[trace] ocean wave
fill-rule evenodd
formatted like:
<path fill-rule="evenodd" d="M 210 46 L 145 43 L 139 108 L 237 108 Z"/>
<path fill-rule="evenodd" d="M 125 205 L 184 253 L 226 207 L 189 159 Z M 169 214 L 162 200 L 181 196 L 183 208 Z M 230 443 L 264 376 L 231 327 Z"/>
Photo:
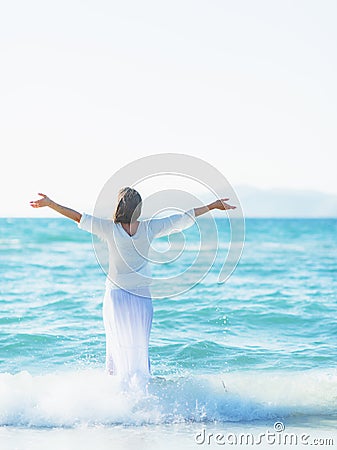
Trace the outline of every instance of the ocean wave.
<path fill-rule="evenodd" d="M 214 375 L 153 377 L 144 390 L 137 385 L 130 386 L 128 390 L 121 390 L 121 386 L 116 377 L 109 376 L 99 369 L 57 372 L 43 375 L 33 375 L 25 370 L 16 374 L 4 373 L 0 374 L 0 426 L 48 427 L 74 427 L 82 425 L 95 425 L 114 426 L 119 424 L 128 425 L 191 423 L 245 422 L 250 421 L 284 419 L 293 416 L 324 416 L 337 414 L 337 370 L 312 370 L 299 372 L 241 371 Z"/>

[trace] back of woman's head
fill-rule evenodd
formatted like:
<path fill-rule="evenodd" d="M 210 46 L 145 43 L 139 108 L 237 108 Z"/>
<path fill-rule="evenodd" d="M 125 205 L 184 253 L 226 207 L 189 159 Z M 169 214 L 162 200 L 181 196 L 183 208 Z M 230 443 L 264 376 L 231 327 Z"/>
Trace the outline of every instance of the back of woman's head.
<path fill-rule="evenodd" d="M 134 189 L 129 187 L 125 187 L 119 190 L 117 201 L 117 205 L 114 214 L 113 219 L 115 223 L 126 223 L 135 222 L 139 217 L 141 213 L 141 205 L 142 199 L 139 193 Z"/>

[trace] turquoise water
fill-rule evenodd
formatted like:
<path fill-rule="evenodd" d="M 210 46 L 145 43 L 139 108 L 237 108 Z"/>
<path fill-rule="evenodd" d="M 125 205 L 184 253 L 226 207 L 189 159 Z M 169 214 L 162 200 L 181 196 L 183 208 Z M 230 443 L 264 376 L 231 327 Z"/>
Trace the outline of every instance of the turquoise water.
<path fill-rule="evenodd" d="M 165 427 L 177 424 L 242 423 L 282 420 L 289 423 L 300 417 L 311 425 L 326 422 L 336 424 L 337 412 L 337 219 L 247 219 L 244 251 L 236 270 L 225 284 L 217 284 L 217 277 L 227 250 L 228 224 L 224 219 L 216 219 L 221 238 L 219 253 L 206 278 L 192 289 L 174 298 L 154 299 L 154 318 L 150 346 L 150 354 L 153 376 L 147 397 L 123 398 L 110 378 L 104 375 L 105 341 L 102 312 L 105 275 L 97 263 L 90 234 L 80 230 L 71 221 L 61 219 L 1 219 L 0 376 L 0 424 L 9 427 L 74 427 L 89 425 L 144 427 L 150 424 Z M 193 227 L 185 232 L 187 256 L 177 260 L 172 271 L 181 269 L 196 252 L 197 229 Z M 202 272 L 209 263 L 209 252 L 206 248 L 196 269 Z M 155 276 L 167 268 L 161 266 L 154 269 Z M 169 291 L 170 287 L 166 281 L 162 288 Z M 165 238 L 156 245 L 166 246 Z"/>

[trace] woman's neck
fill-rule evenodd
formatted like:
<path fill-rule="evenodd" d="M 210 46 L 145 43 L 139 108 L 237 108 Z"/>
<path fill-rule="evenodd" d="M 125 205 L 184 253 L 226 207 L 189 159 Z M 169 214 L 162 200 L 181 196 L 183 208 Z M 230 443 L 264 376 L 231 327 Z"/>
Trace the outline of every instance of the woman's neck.
<path fill-rule="evenodd" d="M 137 231 L 139 225 L 139 221 L 134 221 L 136 222 L 126 223 L 121 223 L 121 224 L 124 229 L 130 236 L 134 235 Z"/>

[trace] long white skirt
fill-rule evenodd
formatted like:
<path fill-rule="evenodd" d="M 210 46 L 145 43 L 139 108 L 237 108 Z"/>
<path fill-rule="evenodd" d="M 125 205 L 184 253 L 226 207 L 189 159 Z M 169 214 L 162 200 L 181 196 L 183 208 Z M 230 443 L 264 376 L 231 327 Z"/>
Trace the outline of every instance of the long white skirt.
<path fill-rule="evenodd" d="M 138 292 L 142 295 L 136 295 L 122 289 L 115 289 L 107 286 L 103 302 L 103 317 L 106 336 L 106 372 L 111 375 L 115 375 L 122 380 L 128 382 L 134 378 L 146 381 L 150 378 L 149 341 L 153 315 L 153 309 L 152 300 L 149 288 L 143 288 Z"/>

